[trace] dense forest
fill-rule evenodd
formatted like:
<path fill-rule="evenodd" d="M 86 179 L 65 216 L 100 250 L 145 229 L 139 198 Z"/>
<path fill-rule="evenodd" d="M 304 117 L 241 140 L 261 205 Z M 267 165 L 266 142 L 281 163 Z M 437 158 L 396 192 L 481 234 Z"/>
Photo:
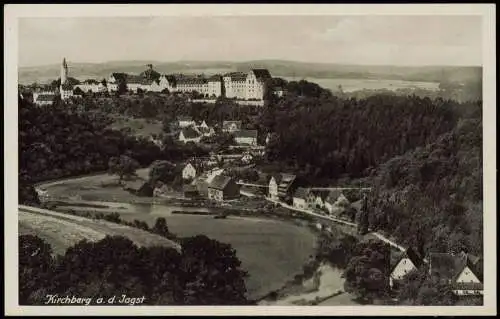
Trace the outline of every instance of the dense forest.
<path fill-rule="evenodd" d="M 463 250 L 482 255 L 482 100 L 459 102 L 450 99 L 380 94 L 361 99 L 332 96 L 309 85 L 267 105 L 260 117 L 260 131 L 273 133 L 267 149 L 267 159 L 272 165 L 305 177 L 310 185 L 333 185 L 344 182 L 375 187 L 371 195 L 367 221 L 371 229 L 384 231 L 393 236 L 401 243 L 435 251 L 458 251 Z"/>
<path fill-rule="evenodd" d="M 181 240 L 181 252 L 175 249 L 158 246 L 146 247 L 139 247 L 127 238 L 119 236 L 108 236 L 97 242 L 82 241 L 68 248 L 64 255 L 53 256 L 51 245 L 38 237 L 31 235 L 21 235 L 19 239 L 19 301 L 21 305 L 44 305 L 48 300 L 47 295 L 74 296 L 89 299 L 90 305 L 106 305 L 109 298 L 116 296 L 114 305 L 124 305 L 119 303 L 122 295 L 139 300 L 143 298 L 142 305 L 248 305 L 244 280 L 247 274 L 241 267 L 241 263 L 230 245 L 221 243 L 203 236 L 185 238 Z M 105 304 L 99 302 L 100 297 Z"/>

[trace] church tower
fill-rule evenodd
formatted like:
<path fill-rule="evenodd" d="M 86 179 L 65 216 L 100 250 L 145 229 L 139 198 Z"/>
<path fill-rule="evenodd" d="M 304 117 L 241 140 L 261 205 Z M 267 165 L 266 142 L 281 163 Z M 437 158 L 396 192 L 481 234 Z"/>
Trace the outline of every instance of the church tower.
<path fill-rule="evenodd" d="M 65 57 L 64 59 L 63 57 L 63 61 L 61 67 L 61 85 L 65 83 L 67 80 L 68 72 L 68 68 Z"/>

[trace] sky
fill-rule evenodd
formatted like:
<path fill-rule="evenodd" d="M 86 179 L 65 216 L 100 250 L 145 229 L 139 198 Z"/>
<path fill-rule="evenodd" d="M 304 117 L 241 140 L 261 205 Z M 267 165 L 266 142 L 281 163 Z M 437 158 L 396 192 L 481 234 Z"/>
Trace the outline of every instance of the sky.
<path fill-rule="evenodd" d="M 49 18 L 19 18 L 19 66 L 33 66 L 60 63 L 63 57 L 74 63 L 87 62 L 97 63 L 109 61 L 142 60 L 169 62 L 186 60 L 207 61 L 245 61 L 267 59 L 276 59 L 308 62 L 371 65 L 405 65 L 410 66 L 433 65 L 482 65 L 482 21 L 480 16 L 369 16 L 243 16 L 217 17 L 213 16 L 197 17 L 181 16 L 175 17 L 143 17 Z"/>

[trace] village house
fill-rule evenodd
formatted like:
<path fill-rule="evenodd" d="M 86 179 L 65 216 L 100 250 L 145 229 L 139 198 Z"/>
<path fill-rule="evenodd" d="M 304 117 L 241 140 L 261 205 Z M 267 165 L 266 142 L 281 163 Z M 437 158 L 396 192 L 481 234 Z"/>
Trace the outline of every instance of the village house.
<path fill-rule="evenodd" d="M 292 196 L 295 191 L 297 187 L 296 176 L 291 174 L 281 174 L 281 179 L 278 185 L 278 196 L 280 200 L 288 203 L 292 201 Z"/>
<path fill-rule="evenodd" d="M 238 184 L 234 180 L 234 179 L 228 176 L 218 175 L 213 178 L 208 187 L 208 198 L 211 200 L 221 201 L 225 200 L 232 199 L 239 197 L 240 193 L 239 192 L 240 188 Z"/>
<path fill-rule="evenodd" d="M 178 124 L 179 128 L 183 128 L 191 126 L 196 126 L 196 122 L 191 118 L 193 117 L 183 116 L 179 116 L 178 119 Z"/>
<path fill-rule="evenodd" d="M 52 92 L 42 92 L 40 93 L 33 93 L 33 100 L 35 104 L 40 106 L 45 105 L 52 105 L 56 94 Z"/>
<path fill-rule="evenodd" d="M 185 143 L 191 142 L 195 143 L 199 143 L 201 139 L 202 136 L 199 131 L 198 131 L 194 128 L 191 126 L 187 126 L 189 127 L 184 127 L 179 134 L 179 141 Z"/>
<path fill-rule="evenodd" d="M 462 252 L 458 254 L 444 253 L 429 253 L 429 274 L 438 278 L 443 282 L 450 284 L 454 293 L 459 296 L 474 295 L 483 295 L 483 264 L 481 258 Z"/>
<path fill-rule="evenodd" d="M 275 200 L 279 200 L 278 186 L 281 181 L 281 174 L 276 174 L 272 176 L 271 177 L 269 181 L 268 194 L 268 195 L 270 199 Z"/>
<path fill-rule="evenodd" d="M 235 141 L 237 144 L 244 145 L 249 145 L 253 146 L 257 145 L 257 138 L 258 134 L 257 130 L 240 130 L 233 133 L 234 135 Z"/>
<path fill-rule="evenodd" d="M 248 152 L 246 153 L 242 156 L 240 160 L 242 164 L 250 164 L 252 162 L 253 158 L 253 156 L 249 153 Z"/>
<path fill-rule="evenodd" d="M 391 289 L 397 289 L 399 284 L 403 278 L 411 272 L 418 270 L 423 263 L 423 258 L 410 247 L 406 251 L 402 252 L 391 252 L 391 267 L 389 279 L 389 285 Z"/>
<path fill-rule="evenodd" d="M 311 209 L 317 209 L 321 210 L 324 209 L 325 205 L 326 198 L 327 198 L 330 192 L 327 190 L 312 190 L 308 198 L 308 204 Z"/>
<path fill-rule="evenodd" d="M 229 133 L 233 133 L 237 131 L 241 130 L 242 124 L 242 122 L 240 121 L 223 121 L 222 130 L 224 132 Z"/>
<path fill-rule="evenodd" d="M 182 171 L 182 178 L 185 180 L 192 180 L 203 172 L 203 169 L 201 163 L 200 163 L 191 162 L 186 164 Z"/>
<path fill-rule="evenodd" d="M 185 198 L 196 198 L 200 196 L 200 194 L 196 185 L 192 185 L 191 184 L 187 185 L 184 185 L 183 188 L 183 193 Z"/>
<path fill-rule="evenodd" d="M 215 131 L 212 127 L 208 126 L 206 122 L 203 120 L 201 124 L 200 124 L 195 127 L 197 131 L 199 131 L 202 136 L 209 137 L 215 135 Z"/>
<path fill-rule="evenodd" d="M 330 215 L 334 214 L 338 214 L 342 209 L 342 205 L 346 205 L 346 203 L 348 204 L 349 202 L 343 193 L 339 190 L 331 190 L 330 192 L 324 201 L 324 208 Z"/>
<path fill-rule="evenodd" d="M 308 199 L 311 193 L 310 189 L 302 187 L 298 187 L 294 193 L 293 196 L 293 205 L 295 208 L 302 209 L 308 209 Z"/>

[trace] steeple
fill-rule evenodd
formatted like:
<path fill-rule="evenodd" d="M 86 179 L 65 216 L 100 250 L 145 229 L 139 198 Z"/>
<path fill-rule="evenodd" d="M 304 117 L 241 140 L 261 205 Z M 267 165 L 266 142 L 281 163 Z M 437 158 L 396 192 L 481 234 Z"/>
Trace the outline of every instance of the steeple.
<path fill-rule="evenodd" d="M 65 57 L 63 59 L 61 67 L 61 85 L 67 81 L 68 72 L 68 68 Z"/>

